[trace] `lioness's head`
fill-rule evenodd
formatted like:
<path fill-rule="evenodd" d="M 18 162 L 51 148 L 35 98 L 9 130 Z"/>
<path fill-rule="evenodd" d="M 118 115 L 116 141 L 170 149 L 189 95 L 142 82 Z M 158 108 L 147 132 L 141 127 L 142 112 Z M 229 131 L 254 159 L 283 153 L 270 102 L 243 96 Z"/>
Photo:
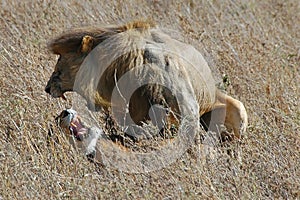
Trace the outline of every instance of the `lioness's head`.
<path fill-rule="evenodd" d="M 68 91 L 72 91 L 76 75 L 81 65 L 85 58 L 94 46 L 95 38 L 89 35 L 84 35 L 84 33 L 79 34 L 66 34 L 57 39 L 50 43 L 49 47 L 51 51 L 55 54 L 59 55 L 59 57 L 53 73 L 48 82 L 46 88 L 45 86 L 45 91 L 51 95 L 51 96 L 56 98 L 60 97 L 65 98 L 64 93 Z"/>

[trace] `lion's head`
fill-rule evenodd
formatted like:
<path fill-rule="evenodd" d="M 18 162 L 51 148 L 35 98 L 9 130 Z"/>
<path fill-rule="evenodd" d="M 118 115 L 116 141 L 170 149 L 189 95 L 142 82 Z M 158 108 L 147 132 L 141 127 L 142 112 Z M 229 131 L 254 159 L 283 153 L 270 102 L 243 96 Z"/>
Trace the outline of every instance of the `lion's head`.
<path fill-rule="evenodd" d="M 55 54 L 59 56 L 58 60 L 53 73 L 48 82 L 45 88 L 45 91 L 55 98 L 61 97 L 64 98 L 64 93 L 68 91 L 73 91 L 73 88 L 76 75 L 82 63 L 86 57 L 97 45 L 105 40 L 111 36 L 129 29 L 147 29 L 151 26 L 155 26 L 151 23 L 137 22 L 133 22 L 122 26 L 93 27 L 89 27 L 74 29 L 64 33 L 60 36 L 50 42 L 49 47 L 50 51 Z"/>
<path fill-rule="evenodd" d="M 59 55 L 59 57 L 53 73 L 50 78 L 45 89 L 45 91 L 55 98 L 60 97 L 65 98 L 64 93 L 68 91 L 72 91 L 76 75 L 82 63 L 87 55 L 91 50 L 93 48 L 93 44 L 94 40 L 92 37 L 93 36 L 85 35 L 82 36 L 83 32 L 81 35 L 75 35 L 77 34 L 71 35 L 74 37 L 66 36 L 62 37 L 55 40 L 49 45 L 50 50 L 55 54 Z"/>

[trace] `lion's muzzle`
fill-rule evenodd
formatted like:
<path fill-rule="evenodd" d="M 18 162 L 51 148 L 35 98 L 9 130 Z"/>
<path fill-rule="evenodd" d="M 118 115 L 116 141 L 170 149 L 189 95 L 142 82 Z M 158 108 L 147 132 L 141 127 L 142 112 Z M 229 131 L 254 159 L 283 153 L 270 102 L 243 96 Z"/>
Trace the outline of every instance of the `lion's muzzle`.
<path fill-rule="evenodd" d="M 50 94 L 51 87 L 47 84 L 46 88 L 45 86 L 45 92 L 49 94 Z"/>
<path fill-rule="evenodd" d="M 61 80 L 57 74 L 53 74 L 50 78 L 45 88 L 45 92 L 51 95 L 52 97 L 57 98 L 61 97 L 62 98 L 65 100 L 66 100 L 66 97 L 64 96 L 64 92 L 68 91 L 66 90 L 62 90 L 61 85 Z"/>

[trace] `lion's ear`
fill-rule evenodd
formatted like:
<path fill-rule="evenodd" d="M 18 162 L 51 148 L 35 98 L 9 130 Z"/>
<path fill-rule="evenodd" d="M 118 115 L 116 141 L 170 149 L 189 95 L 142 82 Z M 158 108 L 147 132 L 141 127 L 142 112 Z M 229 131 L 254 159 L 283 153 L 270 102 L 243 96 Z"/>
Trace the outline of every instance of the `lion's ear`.
<path fill-rule="evenodd" d="M 83 37 L 82 40 L 80 50 L 81 53 L 88 53 L 92 50 L 94 42 L 94 38 L 91 36 L 87 35 Z"/>
<path fill-rule="evenodd" d="M 53 40 L 48 44 L 48 48 L 55 54 L 59 54 L 62 55 L 66 53 L 72 53 L 70 52 L 76 53 L 74 52 L 81 53 L 88 53 L 92 50 L 94 42 L 94 37 L 84 34 L 81 30 L 79 31 L 74 31 L 69 33 L 65 33 Z"/>

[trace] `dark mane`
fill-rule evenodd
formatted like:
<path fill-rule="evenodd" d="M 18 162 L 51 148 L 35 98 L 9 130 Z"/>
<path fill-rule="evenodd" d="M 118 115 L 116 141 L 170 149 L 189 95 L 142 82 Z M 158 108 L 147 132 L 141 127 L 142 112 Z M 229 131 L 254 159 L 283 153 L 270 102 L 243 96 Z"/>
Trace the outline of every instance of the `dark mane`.
<path fill-rule="evenodd" d="M 94 38 L 94 47 L 98 44 L 100 43 L 110 36 L 118 33 L 127 31 L 133 29 L 137 29 L 140 31 L 148 30 L 156 25 L 152 22 L 148 21 L 136 21 L 134 22 L 128 23 L 124 25 L 118 26 L 117 25 L 104 27 L 90 27 L 78 28 L 67 31 L 63 33 L 59 36 L 57 37 L 49 43 L 48 47 L 51 52 L 55 54 L 61 54 L 69 52 L 73 52 L 77 51 L 79 47 L 84 36 L 88 35 Z"/>

